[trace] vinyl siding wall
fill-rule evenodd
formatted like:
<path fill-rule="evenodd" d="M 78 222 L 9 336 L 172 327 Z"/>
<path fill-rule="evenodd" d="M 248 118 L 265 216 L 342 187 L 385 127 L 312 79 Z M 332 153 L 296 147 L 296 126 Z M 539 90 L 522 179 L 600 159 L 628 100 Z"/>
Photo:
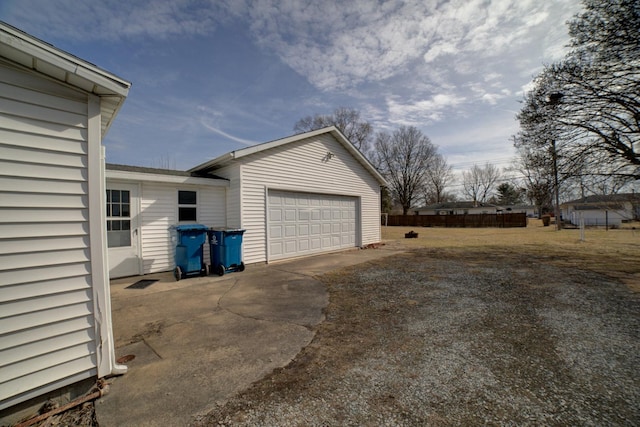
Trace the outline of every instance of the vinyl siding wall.
<path fill-rule="evenodd" d="M 267 261 L 266 209 L 265 202 L 267 189 L 276 189 L 293 191 L 354 196 L 359 198 L 356 244 L 358 246 L 380 241 L 380 187 L 378 182 L 344 147 L 329 134 L 324 134 L 312 138 L 288 144 L 241 158 L 236 165 L 215 171 L 216 174 L 232 180 L 230 192 L 238 192 L 232 197 L 241 198 L 241 227 L 247 230 L 243 242 L 243 260 L 247 263 Z M 240 184 L 235 184 L 231 174 L 241 172 Z M 334 153 L 333 159 L 326 159 L 327 152 Z M 236 172 L 229 173 L 234 167 Z"/>
<path fill-rule="evenodd" d="M 198 217 L 198 222 L 209 227 L 226 227 L 225 214 L 225 188 L 187 185 L 172 185 L 157 183 L 143 183 L 141 198 L 141 224 L 143 269 L 145 274 L 172 270 L 175 266 L 174 258 L 176 241 L 171 227 L 178 224 L 178 190 L 197 191 L 198 195 L 197 213 Z M 209 256 L 208 245 L 205 244 L 205 263 Z"/>
<path fill-rule="evenodd" d="M 87 127 L 88 98 L 85 94 L 12 67 L 0 61 L 0 409 L 43 393 L 97 374 L 97 362 L 89 230 L 89 185 Z"/>

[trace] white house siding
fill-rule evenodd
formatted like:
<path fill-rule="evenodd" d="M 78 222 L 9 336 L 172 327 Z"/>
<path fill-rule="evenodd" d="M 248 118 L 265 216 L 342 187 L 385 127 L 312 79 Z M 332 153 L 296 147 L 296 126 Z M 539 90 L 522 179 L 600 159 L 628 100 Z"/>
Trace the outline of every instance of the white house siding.
<path fill-rule="evenodd" d="M 242 194 L 234 197 L 241 198 L 241 221 L 238 225 L 247 230 L 243 240 L 243 259 L 246 263 L 267 261 L 267 237 L 266 233 L 265 202 L 268 189 L 351 196 L 358 197 L 360 201 L 359 206 L 355 247 L 380 241 L 380 201 L 379 182 L 328 132 L 311 138 L 280 146 L 243 157 L 233 166 L 216 170 L 215 174 L 231 179 L 232 187 L 229 192 L 241 190 Z M 241 168 L 241 181 L 239 186 L 234 186 L 233 167 L 237 175 L 237 168 Z M 333 153 L 333 158 L 327 159 L 327 152 Z"/>
<path fill-rule="evenodd" d="M 178 224 L 178 210 L 177 199 L 179 190 L 198 191 L 198 222 L 209 227 L 226 227 L 225 192 L 225 187 L 214 187 L 153 183 L 143 183 L 142 187 L 140 204 L 141 208 L 141 227 L 143 268 L 144 274 L 166 271 L 173 269 L 175 265 L 174 258 L 176 242 L 170 228 Z M 209 256 L 208 247 L 205 243 L 205 262 Z"/>
<path fill-rule="evenodd" d="M 607 211 L 596 209 L 588 210 L 570 210 L 569 217 L 572 224 L 576 225 L 580 225 L 580 219 L 582 218 L 585 226 L 620 226 L 622 221 L 625 219 L 625 215 L 619 211 L 613 210 Z"/>
<path fill-rule="evenodd" d="M 97 358 L 92 285 L 89 209 L 88 95 L 13 67 L 0 61 L 0 409 L 50 390 L 96 375 Z"/>
<path fill-rule="evenodd" d="M 241 176 L 242 170 L 242 164 L 233 164 L 216 170 L 215 173 L 218 176 L 223 177 L 229 180 L 229 186 L 227 190 L 226 201 L 226 227 L 237 229 L 242 227 L 241 214 L 242 186 Z"/>

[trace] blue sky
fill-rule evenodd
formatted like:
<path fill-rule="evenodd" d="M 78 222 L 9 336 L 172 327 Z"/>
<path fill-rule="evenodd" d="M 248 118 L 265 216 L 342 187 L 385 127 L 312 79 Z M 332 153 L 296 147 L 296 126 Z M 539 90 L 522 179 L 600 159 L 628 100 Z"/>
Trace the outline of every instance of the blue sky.
<path fill-rule="evenodd" d="M 510 138 L 518 129 L 515 119 L 523 93 L 542 66 L 564 57 L 568 40 L 566 21 L 581 9 L 579 0 L 422 0 L 410 1 L 182 0 L 127 1 L 123 0 L 3 0 L 0 4 L 0 19 L 133 83 L 129 96 L 105 140 L 108 162 L 132 165 L 186 169 L 229 151 L 291 135 L 296 121 L 303 116 L 331 112 L 338 106 L 354 107 L 379 131 L 392 131 L 402 125 L 413 125 L 424 131 L 457 172 L 489 162 L 501 168 L 508 165 L 514 153 Z"/>

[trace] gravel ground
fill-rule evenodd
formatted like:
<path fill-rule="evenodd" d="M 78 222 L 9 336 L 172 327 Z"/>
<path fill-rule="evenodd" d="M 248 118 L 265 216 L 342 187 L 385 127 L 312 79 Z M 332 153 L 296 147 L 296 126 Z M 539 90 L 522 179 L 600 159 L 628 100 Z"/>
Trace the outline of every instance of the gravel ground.
<path fill-rule="evenodd" d="M 640 299 L 613 278 L 585 270 L 554 267 L 546 259 L 502 252 L 475 254 L 467 250 L 419 250 L 321 277 L 328 287 L 331 301 L 313 342 L 288 366 L 275 372 L 198 421 L 196 425 L 306 426 L 351 425 L 377 426 L 454 425 L 640 425 Z"/>

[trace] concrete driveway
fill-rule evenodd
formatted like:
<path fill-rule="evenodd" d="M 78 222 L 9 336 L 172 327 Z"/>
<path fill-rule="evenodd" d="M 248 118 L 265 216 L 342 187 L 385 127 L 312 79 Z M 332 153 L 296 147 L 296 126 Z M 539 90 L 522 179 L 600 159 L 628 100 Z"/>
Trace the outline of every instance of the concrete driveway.
<path fill-rule="evenodd" d="M 314 336 L 314 327 L 324 319 L 323 310 L 329 302 L 324 285 L 315 277 L 329 271 L 399 253 L 399 251 L 383 249 L 353 250 L 267 265 L 248 266 L 246 271 L 223 276 L 197 277 L 176 282 L 170 273 L 115 280 L 111 283 L 112 309 L 117 352 L 115 357 L 136 356 L 129 361 L 127 374 L 111 379 L 110 392 L 96 403 L 96 414 L 100 426 L 149 426 L 186 425 L 277 368 L 286 366 Z M 126 287 L 141 279 L 159 279 L 145 289 L 131 289 Z"/>

